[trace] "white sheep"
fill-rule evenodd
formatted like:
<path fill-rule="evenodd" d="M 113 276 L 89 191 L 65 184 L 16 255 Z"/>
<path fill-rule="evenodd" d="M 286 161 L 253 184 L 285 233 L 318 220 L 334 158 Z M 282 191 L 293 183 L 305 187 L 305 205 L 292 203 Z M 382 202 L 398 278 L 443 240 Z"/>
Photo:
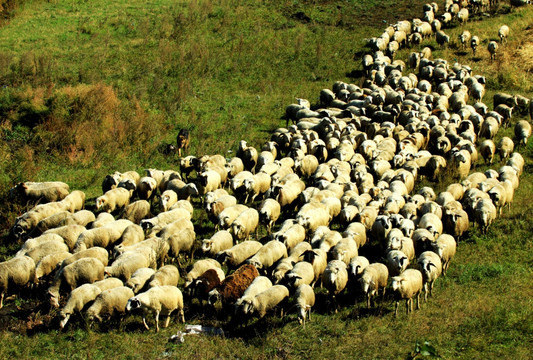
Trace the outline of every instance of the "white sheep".
<path fill-rule="evenodd" d="M 499 28 L 498 35 L 502 44 L 507 42 L 507 39 L 509 35 L 510 30 L 508 26 L 507 25 L 503 25 Z"/>
<path fill-rule="evenodd" d="M 183 218 L 189 220 L 190 220 L 192 216 L 188 210 L 180 208 L 176 209 L 159 213 L 157 216 L 149 219 L 145 219 L 141 220 L 140 225 L 145 231 L 151 229 L 157 226 L 157 227 L 161 228 L 168 224 L 172 223 L 172 222 Z"/>
<path fill-rule="evenodd" d="M 43 203 L 60 201 L 66 197 L 69 193 L 69 187 L 67 183 L 57 182 L 21 182 L 10 189 L 10 197 L 20 197 L 21 202 L 26 203 L 28 202 L 33 203 Z"/>
<path fill-rule="evenodd" d="M 336 296 L 344 290 L 348 281 L 348 276 L 347 267 L 345 263 L 339 260 L 331 260 L 327 265 L 322 275 L 322 282 L 324 286 L 328 291 L 330 297 L 334 303 L 335 313 L 337 313 L 337 307 Z"/>
<path fill-rule="evenodd" d="M 76 241 L 73 251 L 75 253 L 96 246 L 105 248 L 112 245 L 119 240 L 127 227 L 133 224 L 130 220 L 120 219 L 101 227 L 87 230 L 81 233 Z"/>
<path fill-rule="evenodd" d="M 409 258 L 400 250 L 391 250 L 387 252 L 386 258 L 388 270 L 390 275 L 393 276 L 399 275 L 406 269 L 409 264 Z"/>
<path fill-rule="evenodd" d="M 497 214 L 497 210 L 493 203 L 491 199 L 480 199 L 476 204 L 474 208 L 474 219 L 481 229 L 482 233 L 486 233 L 489 227 L 496 218 Z"/>
<path fill-rule="evenodd" d="M 81 251 L 70 256 L 64 259 L 61 264 L 59 270 L 60 270 L 66 266 L 71 264 L 76 261 L 82 258 L 95 258 L 99 260 L 106 267 L 108 263 L 108 252 L 106 249 L 99 247 L 93 247 L 86 250 Z"/>
<path fill-rule="evenodd" d="M 231 226 L 232 226 L 233 233 L 237 242 L 248 239 L 250 233 L 256 231 L 256 239 L 257 237 L 257 231 L 259 223 L 259 214 L 257 210 L 253 208 L 248 208 L 236 217 Z"/>
<path fill-rule="evenodd" d="M 103 195 L 96 199 L 96 209 L 100 211 L 111 213 L 117 209 L 121 209 L 128 205 L 131 197 L 131 191 L 124 188 L 116 188 L 108 191 Z"/>
<path fill-rule="evenodd" d="M 435 280 L 441 275 L 442 271 L 442 263 L 440 257 L 435 252 L 431 251 L 424 251 L 418 258 L 418 264 L 422 273 L 424 282 L 424 298 L 427 303 L 428 294 L 432 296 L 433 287 Z"/>
<path fill-rule="evenodd" d="M 245 205 L 241 204 L 237 204 L 226 208 L 221 212 L 219 213 L 217 226 L 223 229 L 230 229 L 235 219 L 245 210 L 250 209 Z"/>
<path fill-rule="evenodd" d="M 192 269 L 186 274 L 184 287 L 188 287 L 193 281 L 207 271 L 207 270 L 212 269 L 221 268 L 221 264 L 217 261 L 213 259 L 204 259 L 196 261 L 193 265 Z"/>
<path fill-rule="evenodd" d="M 495 41 L 490 41 L 487 47 L 488 50 L 490 54 L 490 59 L 491 61 L 496 59 L 496 56 L 498 48 L 498 43 Z"/>
<path fill-rule="evenodd" d="M 268 312 L 273 309 L 289 297 L 289 290 L 285 286 L 281 285 L 275 285 L 265 290 L 258 294 L 254 297 L 250 304 L 244 306 L 244 313 L 250 315 L 250 316 L 255 315 L 260 318 L 263 318 L 266 314 Z"/>
<path fill-rule="evenodd" d="M 57 307 L 59 306 L 60 291 L 62 287 L 67 286 L 69 291 L 71 291 L 81 284 L 88 283 L 93 283 L 104 278 L 104 265 L 98 259 L 92 258 L 82 258 L 62 268 L 56 275 L 52 284 L 48 289 L 48 294 L 50 297 L 50 302 L 52 306 Z"/>
<path fill-rule="evenodd" d="M 381 288 L 383 291 L 383 295 L 384 295 L 388 280 L 389 275 L 387 267 L 383 264 L 379 263 L 372 263 L 367 266 L 363 271 L 360 278 L 358 280 L 361 286 L 362 290 L 367 296 L 367 307 L 370 308 L 371 300 L 378 292 Z"/>
<path fill-rule="evenodd" d="M 260 242 L 251 240 L 247 240 L 235 245 L 229 249 L 217 253 L 216 258 L 222 263 L 226 264 L 231 267 L 236 268 L 249 258 L 255 255 L 263 246 Z"/>
<path fill-rule="evenodd" d="M 416 297 L 418 310 L 420 307 L 420 294 L 423 288 L 423 280 L 422 273 L 416 269 L 408 269 L 398 276 L 392 277 L 392 289 L 396 296 L 395 309 L 395 315 L 396 317 L 400 299 L 406 299 L 406 304 L 407 314 L 413 311 L 413 297 Z"/>
<path fill-rule="evenodd" d="M 281 205 L 274 199 L 269 198 L 262 201 L 258 208 L 259 214 L 259 222 L 265 225 L 267 229 L 267 233 L 271 234 L 272 230 L 272 226 L 273 226 L 280 216 L 281 210 Z"/>
<path fill-rule="evenodd" d="M 441 259 L 442 263 L 442 272 L 444 276 L 445 276 L 451 260 L 455 256 L 456 250 L 457 245 L 455 240 L 452 235 L 446 234 L 441 234 L 435 241 L 431 243 L 432 249 L 434 252 L 438 254 Z"/>
<path fill-rule="evenodd" d="M 251 304 L 255 296 L 273 286 L 272 282 L 268 277 L 264 276 L 257 276 L 246 289 L 243 294 L 235 303 L 235 313 L 244 313 L 244 308 L 248 305 L 246 304 Z"/>
<path fill-rule="evenodd" d="M 353 258 L 352 259 L 348 265 L 348 269 L 350 276 L 351 274 L 353 278 L 358 278 L 362 273 L 366 267 L 370 264 L 367 258 L 363 256 L 357 256 Z"/>
<path fill-rule="evenodd" d="M 96 320 L 102 322 L 104 317 L 119 316 L 125 314 L 126 310 L 126 305 L 128 304 L 128 300 L 134 296 L 133 292 L 130 288 L 123 286 L 102 291 L 97 297 L 96 297 L 92 305 L 88 308 L 86 312 L 88 320 L 92 321 Z"/>
<path fill-rule="evenodd" d="M 57 239 L 55 240 L 46 241 L 40 244 L 33 248 L 23 252 L 22 254 L 18 254 L 17 256 L 25 255 L 30 257 L 37 263 L 43 258 L 48 255 L 60 252 L 68 252 L 69 248 L 63 241 L 63 239 L 59 240 Z"/>
<path fill-rule="evenodd" d="M 348 266 L 351 261 L 354 257 L 358 256 L 358 250 L 357 243 L 351 237 L 347 237 L 340 240 L 330 251 L 331 259 L 336 260 L 340 260 L 344 262 Z"/>
<path fill-rule="evenodd" d="M 67 252 L 59 252 L 48 255 L 44 256 L 36 265 L 35 270 L 35 275 L 33 279 L 33 283 L 38 283 L 41 278 L 46 276 L 52 273 L 56 270 L 63 260 L 72 255 L 71 253 Z"/>
<path fill-rule="evenodd" d="M 35 268 L 35 262 L 31 257 L 25 256 L 19 256 L 0 263 L 0 308 L 3 308 L 3 299 L 8 290 L 9 286 L 16 286 L 21 287 L 26 285 L 34 278 Z"/>
<path fill-rule="evenodd" d="M 311 309 L 315 303 L 315 295 L 314 291 L 312 287 L 306 284 L 301 284 L 296 290 L 294 296 L 294 300 L 297 311 L 299 323 L 304 325 L 303 326 L 305 329 L 305 323 L 306 315 L 311 321 Z"/>
<path fill-rule="evenodd" d="M 165 265 L 157 270 L 151 277 L 147 282 L 148 283 L 148 287 L 152 288 L 152 287 L 168 285 L 173 286 L 177 286 L 180 277 L 179 272 L 176 266 L 172 265 Z"/>
<path fill-rule="evenodd" d="M 274 239 L 280 241 L 286 246 L 288 251 L 290 251 L 296 246 L 305 240 L 306 236 L 306 232 L 304 227 L 299 224 L 294 224 L 283 231 L 279 231 L 274 235 Z"/>
<path fill-rule="evenodd" d="M 286 273 L 285 278 L 287 283 L 291 288 L 296 289 L 299 285 L 304 284 L 310 284 L 314 282 L 315 276 L 313 266 L 311 263 L 304 261 L 300 261 L 294 265 L 292 269 Z"/>
<path fill-rule="evenodd" d="M 526 120 L 521 120 L 516 123 L 516 124 L 514 128 L 515 140 L 518 145 L 517 146 L 519 147 L 523 145 L 524 147 L 527 145 L 528 139 L 531 136 L 532 130 L 531 124 Z"/>
<path fill-rule="evenodd" d="M 183 323 L 185 322 L 184 313 L 184 307 L 183 296 L 180 290 L 174 286 L 157 286 L 145 292 L 130 298 L 127 302 L 125 309 L 129 312 L 138 308 L 142 309 L 143 315 L 143 324 L 148 331 L 149 327 L 146 321 L 147 314 L 155 312 L 156 332 L 159 332 L 159 315 L 166 316 L 164 327 L 168 327 L 171 313 L 177 309 L 179 320 Z"/>
<path fill-rule="evenodd" d="M 255 266 L 258 270 L 262 269 L 265 270 L 271 267 L 274 263 L 282 258 L 287 257 L 287 249 L 284 244 L 277 240 L 271 240 L 259 249 L 252 257 L 247 260 L 247 263 Z"/>
<path fill-rule="evenodd" d="M 206 254 L 212 257 L 218 253 L 222 251 L 230 248 L 234 245 L 233 242 L 233 238 L 230 232 L 226 230 L 220 230 L 213 235 L 210 239 L 204 239 L 202 242 L 202 251 Z"/>
<path fill-rule="evenodd" d="M 139 293 L 144 287 L 147 282 L 152 276 L 155 272 L 155 270 L 151 268 L 145 267 L 147 268 L 142 268 L 138 269 L 134 272 L 130 278 L 124 285 L 132 289 L 135 294 Z"/>
<path fill-rule="evenodd" d="M 148 200 L 152 198 L 155 194 L 156 189 L 157 191 L 158 185 L 156 179 L 147 176 L 145 177 L 140 178 L 139 184 L 136 190 L 137 190 L 137 194 L 140 200 Z"/>
<path fill-rule="evenodd" d="M 148 247 L 140 247 L 135 250 L 125 252 L 115 259 L 111 266 L 105 267 L 105 275 L 119 278 L 126 282 L 128 280 L 134 272 L 140 268 L 147 267 L 155 268 L 157 255 L 154 250 Z"/>

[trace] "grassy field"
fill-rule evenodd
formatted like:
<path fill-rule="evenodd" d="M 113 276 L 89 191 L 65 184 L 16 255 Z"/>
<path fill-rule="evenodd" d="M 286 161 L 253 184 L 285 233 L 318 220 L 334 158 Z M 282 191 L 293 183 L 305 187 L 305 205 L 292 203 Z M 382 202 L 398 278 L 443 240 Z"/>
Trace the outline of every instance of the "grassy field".
<path fill-rule="evenodd" d="M 192 129 L 192 154 L 232 153 L 242 138 L 259 147 L 273 129 L 285 125 L 284 108 L 300 96 L 316 102 L 320 88 L 330 88 L 336 79 L 359 84 L 360 56 L 365 53 L 364 38 L 379 35 L 388 22 L 422 16 L 422 1 L 253 1 L 114 1 L 29 1 L 13 9 L 0 31 L 0 117 L 2 140 L 0 151 L 0 226 L 2 233 L 1 259 L 10 258 L 20 245 L 13 242 L 8 232 L 23 208 L 7 201 L 7 189 L 20 180 L 60 180 L 89 194 L 89 207 L 101 192 L 100 184 L 106 173 L 152 167 L 177 168 L 177 158 L 163 155 L 164 144 L 173 143 L 179 127 Z M 186 312 L 187 323 L 223 327 L 227 337 L 190 336 L 180 345 L 167 342 L 169 337 L 183 327 L 173 319 L 170 327 L 157 334 L 143 330 L 139 317 L 128 317 L 123 323 L 89 327 L 80 319 L 73 319 L 66 331 L 58 332 L 56 314 L 41 303 L 41 289 L 9 302 L 0 312 L 0 358 L 199 358 L 401 358 L 417 355 L 415 345 L 428 340 L 440 357 L 448 359 L 528 359 L 533 345 L 532 231 L 533 145 L 521 150 L 527 164 L 512 206 L 484 235 L 474 228 L 460 245 L 447 277 L 437 282 L 434 297 L 410 316 L 393 317 L 394 305 L 389 297 L 375 309 L 368 312 L 360 296 L 345 294 L 338 315 L 327 312 L 325 292 L 320 289 L 311 322 L 302 330 L 293 314 L 280 319 L 273 316 L 240 328 L 226 328 L 224 319 L 203 312 L 192 306 Z M 446 30 L 454 42 L 446 49 L 440 49 L 433 40 L 423 44 L 434 47 L 434 56 L 471 65 L 474 71 L 488 77 L 486 104 L 491 105 L 493 92 L 506 91 L 533 97 L 533 8 L 509 10 L 509 6 L 501 3 L 495 16 L 472 19 L 465 27 L 483 40 L 476 58 L 455 45 L 461 26 Z M 497 37 L 497 29 L 503 22 L 511 26 L 511 37 L 494 62 L 490 62 L 486 44 Z M 512 128 L 501 131 L 498 136 L 512 136 Z M 403 50 L 398 57 L 406 60 L 409 50 Z M 438 190 L 445 184 L 432 184 Z"/>

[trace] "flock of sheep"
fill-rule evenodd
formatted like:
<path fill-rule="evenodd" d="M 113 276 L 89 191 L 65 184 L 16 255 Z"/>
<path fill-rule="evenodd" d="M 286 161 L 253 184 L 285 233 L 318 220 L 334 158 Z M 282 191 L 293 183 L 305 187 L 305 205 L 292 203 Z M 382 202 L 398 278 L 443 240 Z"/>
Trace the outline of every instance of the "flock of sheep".
<path fill-rule="evenodd" d="M 459 241 L 474 222 L 484 232 L 512 201 L 525 161 L 513 148 L 526 145 L 532 130 L 528 120 L 512 121 L 513 112 L 533 113 L 532 101 L 519 95 L 495 94 L 493 111 L 482 102 L 486 80 L 465 65 L 432 58 L 429 49 L 410 54 L 409 63 L 415 72 L 404 75 L 405 63 L 393 59 L 398 47 L 420 37 L 420 41 L 432 35 L 438 6 L 430 4 L 424 6 L 424 20 L 402 21 L 387 28 L 381 37 L 370 40 L 373 53 L 362 59 L 367 76 L 362 86 L 338 82 L 319 93 L 319 108 L 313 108 L 304 98 L 286 108 L 287 127 L 276 129 L 260 150 L 241 141 L 235 157 L 228 159 L 220 155 L 187 156 L 180 159 L 180 171 L 148 169 L 142 175 L 134 171 L 110 174 L 102 182 L 102 195 L 95 200 L 95 212 L 84 209 L 86 195 L 62 182 L 20 183 L 12 189 L 13 197 L 39 204 L 16 219 L 12 234 L 25 241 L 15 257 L 0 264 L 0 302 L 17 287 L 45 287 L 51 307 L 58 308 L 59 326 L 65 327 L 71 316 L 84 316 L 94 322 L 141 309 L 143 324 L 148 329 L 146 317 L 152 313 L 159 331 L 159 317 L 163 315 L 167 327 L 173 311 L 183 323 L 185 305 L 196 301 L 202 308 L 219 303 L 234 320 L 262 317 L 276 308 L 295 310 L 304 326 L 314 304 L 317 283 L 329 293 L 328 309 L 338 311 L 337 297 L 343 292 L 365 295 L 370 308 L 379 292 L 391 289 L 395 297 L 395 315 L 400 300 L 405 299 L 408 314 L 423 292 L 426 302 L 436 280 L 447 271 Z M 447 3 L 442 22 L 466 21 L 468 11 L 464 1 Z M 216 229 L 212 237 L 199 241 L 193 221 L 203 217 L 204 212 Z M 451 177 L 456 181 L 437 194 L 428 186 L 415 190 L 416 182 L 424 178 L 438 182 Z M 182 280 L 178 267 L 168 263 L 169 259 L 182 260 L 186 255 L 193 265 Z M 515 141 L 505 136 L 495 145 L 494 140 L 500 127 L 515 126 Z M 502 166 L 482 172 L 471 172 L 480 161 L 492 164 L 497 153 Z M 470 2 L 471 10 L 487 6 L 484 1 Z M 259 226 L 264 226 L 267 235 L 258 239 Z"/>

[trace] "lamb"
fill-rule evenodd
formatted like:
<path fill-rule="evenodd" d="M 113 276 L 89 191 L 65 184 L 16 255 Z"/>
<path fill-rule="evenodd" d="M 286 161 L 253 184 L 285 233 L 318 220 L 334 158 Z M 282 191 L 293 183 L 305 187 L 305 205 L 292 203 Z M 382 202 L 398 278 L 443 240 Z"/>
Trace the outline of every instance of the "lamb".
<path fill-rule="evenodd" d="M 61 182 L 21 182 L 11 188 L 9 194 L 11 198 L 18 198 L 20 202 L 36 204 L 37 203 L 44 203 L 60 201 L 68 195 L 70 190 L 68 184 Z"/>
<path fill-rule="evenodd" d="M 367 295 L 367 307 L 370 308 L 371 301 L 372 297 L 376 295 L 381 287 L 383 290 L 383 295 L 384 295 L 387 284 L 389 274 L 387 268 L 384 264 L 378 263 L 372 263 L 366 267 L 358 280 L 364 293 Z"/>
<path fill-rule="evenodd" d="M 422 273 L 416 269 L 407 269 L 400 275 L 392 278 L 392 287 L 396 297 L 395 310 L 395 315 L 396 317 L 400 299 L 406 299 L 407 315 L 410 311 L 412 312 L 413 299 L 416 295 L 417 309 L 420 309 L 420 293 L 422 292 L 423 284 L 423 280 Z"/>
<path fill-rule="evenodd" d="M 41 278 L 46 276 L 50 274 L 55 271 L 63 260 L 68 257 L 72 255 L 68 252 L 65 251 L 56 253 L 44 256 L 36 265 L 35 270 L 35 275 L 33 279 L 33 283 L 38 283 Z"/>
<path fill-rule="evenodd" d="M 219 286 L 212 290 L 208 295 L 208 300 L 211 305 L 215 304 L 220 299 L 224 308 L 225 307 L 230 304 L 234 304 L 237 300 L 243 296 L 245 290 L 249 287 L 253 280 L 259 276 L 257 269 L 252 264 L 246 264 L 241 266 L 232 274 L 226 277 Z"/>
<path fill-rule="evenodd" d="M 88 283 L 93 283 L 104 278 L 104 265 L 98 259 L 92 258 L 82 258 L 62 268 L 56 275 L 52 284 L 48 289 L 48 294 L 50 297 L 50 302 L 52 306 L 57 307 L 59 306 L 60 291 L 63 286 L 69 286 L 71 291 L 81 284 Z"/>
<path fill-rule="evenodd" d="M 272 227 L 280 216 L 281 210 L 281 206 L 276 200 L 268 198 L 268 199 L 263 200 L 259 206 L 259 222 L 265 225 L 267 229 L 267 234 L 272 234 Z"/>
<path fill-rule="evenodd" d="M 134 272 L 130 278 L 124 285 L 132 289 L 135 294 L 139 293 L 144 287 L 145 285 L 155 272 L 155 270 L 151 268 L 146 267 L 138 269 Z"/>
<path fill-rule="evenodd" d="M 245 169 L 249 171 L 253 171 L 257 163 L 258 157 L 258 152 L 254 147 L 248 146 L 246 141 L 240 140 L 239 147 L 236 153 L 236 156 L 242 159 Z"/>
<path fill-rule="evenodd" d="M 450 36 L 444 33 L 444 32 L 440 30 L 436 32 L 436 40 L 437 44 L 441 45 L 449 44 L 450 40 Z"/>
<path fill-rule="evenodd" d="M 237 242 L 248 239 L 250 233 L 256 230 L 256 239 L 257 237 L 257 230 L 259 222 L 259 214 L 257 210 L 253 208 L 249 208 L 240 213 L 232 223 L 232 227 L 233 233 Z"/>
<path fill-rule="evenodd" d="M 311 263 L 305 261 L 301 261 L 296 263 L 292 269 L 285 275 L 286 282 L 291 288 L 296 289 L 299 285 L 304 284 L 310 284 L 314 282 L 315 276 L 313 266 Z"/>
<path fill-rule="evenodd" d="M 96 320 L 102 322 L 104 316 L 108 317 L 125 314 L 127 305 L 129 299 L 135 296 L 133 292 L 130 288 L 123 286 L 102 291 L 102 292 L 96 297 L 93 304 L 88 308 L 86 312 L 88 320 L 92 321 Z"/>
<path fill-rule="evenodd" d="M 470 42 L 471 38 L 471 34 L 468 30 L 464 30 L 459 36 L 459 39 L 462 45 L 464 51 L 466 48 L 466 47 Z"/>
<path fill-rule="evenodd" d="M 441 275 L 442 271 L 442 263 L 440 258 L 437 254 L 432 251 L 424 251 L 418 258 L 418 263 L 423 276 L 424 284 L 424 298 L 427 303 L 428 292 L 430 296 L 432 295 L 433 287 L 435 280 Z"/>
<path fill-rule="evenodd" d="M 207 255 L 213 257 L 218 253 L 225 250 L 230 249 L 233 245 L 233 238 L 230 232 L 226 230 L 222 230 L 217 232 L 209 239 L 204 239 L 202 242 L 202 251 Z"/>
<path fill-rule="evenodd" d="M 145 292 L 132 297 L 128 300 L 125 309 L 129 312 L 138 308 L 142 309 L 143 315 L 143 323 L 146 329 L 149 330 L 146 320 L 147 313 L 155 313 L 156 331 L 157 333 L 159 330 L 159 315 L 166 316 L 164 327 L 168 327 L 171 313 L 176 310 L 178 311 L 179 320 L 183 323 L 185 322 L 184 313 L 184 306 L 183 295 L 177 287 L 173 286 L 157 286 Z"/>
<path fill-rule="evenodd" d="M 275 285 L 256 295 L 248 306 L 245 306 L 244 312 L 251 316 L 255 315 L 259 318 L 263 318 L 266 314 L 268 312 L 280 305 L 283 301 L 289 297 L 289 290 L 285 286 L 281 285 Z"/>
<path fill-rule="evenodd" d="M 492 164 L 496 150 L 496 147 L 493 141 L 489 139 L 487 139 L 482 142 L 480 146 L 480 152 L 483 158 L 484 158 L 485 164 Z"/>
<path fill-rule="evenodd" d="M 84 231 L 79 236 L 73 250 L 74 253 L 96 246 L 103 247 L 105 248 L 113 244 L 121 238 L 126 228 L 132 224 L 132 222 L 128 220 L 120 219 L 101 227 Z"/>
<path fill-rule="evenodd" d="M 507 25 L 503 25 L 499 28 L 498 35 L 502 44 L 507 42 L 507 39 L 509 35 L 510 30 L 508 26 Z"/>
<path fill-rule="evenodd" d="M 176 266 L 172 265 L 165 265 L 156 271 L 147 282 L 148 283 L 148 287 L 152 288 L 158 286 L 163 286 L 168 285 L 173 286 L 177 286 L 180 277 L 179 272 Z"/>
<path fill-rule="evenodd" d="M 166 190 L 161 194 L 160 199 L 160 205 L 163 210 L 164 211 L 168 211 L 172 205 L 173 205 L 178 201 L 178 197 L 175 191 L 171 190 Z"/>
<path fill-rule="evenodd" d="M 111 213 L 118 209 L 121 209 L 128 205 L 131 197 L 131 191 L 124 188 L 116 188 L 108 191 L 103 195 L 96 199 L 96 209 L 100 211 Z"/>
<path fill-rule="evenodd" d="M 343 291 L 346 286 L 348 280 L 348 276 L 347 267 L 345 263 L 339 260 L 333 260 L 328 262 L 327 266 L 322 275 L 322 282 L 328 291 L 329 295 L 332 299 L 335 304 L 335 313 L 337 313 L 337 306 L 335 298 L 339 293 Z"/>
<path fill-rule="evenodd" d="M 22 287 L 29 283 L 34 278 L 35 268 L 35 261 L 30 257 L 22 255 L 24 256 L 18 256 L 6 261 L 0 263 L 0 310 L 3 306 L 3 299 L 10 286 Z"/>
<path fill-rule="evenodd" d="M 220 252 L 215 256 L 220 262 L 226 264 L 232 268 L 236 268 L 249 258 L 255 255 L 263 246 L 260 242 L 256 241 L 249 240 L 235 245 L 229 249 Z"/>
<path fill-rule="evenodd" d="M 208 270 L 211 269 L 221 268 L 221 264 L 217 261 L 213 259 L 203 259 L 195 262 L 191 270 L 186 274 L 184 288 L 189 287 L 193 280 L 194 280 L 200 276 Z"/>
<path fill-rule="evenodd" d="M 490 59 L 491 61 L 496 59 L 496 55 L 498 48 L 498 43 L 495 41 L 490 41 L 487 48 L 490 54 Z"/>
<path fill-rule="evenodd" d="M 239 157 L 233 157 L 230 161 L 225 164 L 225 167 L 227 171 L 229 179 L 230 178 L 232 178 L 236 176 L 236 175 L 244 170 L 244 165 L 242 161 Z"/>
<path fill-rule="evenodd" d="M 306 284 L 302 284 L 295 290 L 294 300 L 297 311 L 299 323 L 302 324 L 305 329 L 305 322 L 306 316 L 311 320 L 310 313 L 311 315 L 311 309 L 315 303 L 315 295 L 314 291 L 310 286 Z"/>
<path fill-rule="evenodd" d="M 259 249 L 251 258 L 247 260 L 247 263 L 252 265 L 258 269 L 265 270 L 269 268 L 277 261 L 282 258 L 287 257 L 287 249 L 284 244 L 279 241 L 275 240 L 271 240 Z"/>

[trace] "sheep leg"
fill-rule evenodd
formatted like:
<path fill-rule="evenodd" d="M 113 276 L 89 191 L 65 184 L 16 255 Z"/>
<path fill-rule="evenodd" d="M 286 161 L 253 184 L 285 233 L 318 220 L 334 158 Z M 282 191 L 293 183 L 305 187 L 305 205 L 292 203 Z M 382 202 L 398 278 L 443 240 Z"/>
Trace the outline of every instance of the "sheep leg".
<path fill-rule="evenodd" d="M 420 308 L 420 293 L 417 293 L 416 300 L 417 306 L 416 304 L 416 309 L 419 310 Z"/>
<path fill-rule="evenodd" d="M 170 313 L 168 313 L 164 316 L 166 316 L 164 327 L 165 328 L 167 328 L 169 326 L 170 318 Z"/>
<path fill-rule="evenodd" d="M 149 330 L 149 326 L 147 325 L 146 318 L 147 317 L 143 316 L 143 323 L 146 329 Z"/>
<path fill-rule="evenodd" d="M 0 295 L 0 310 L 3 306 L 3 302 L 4 296 L 5 295 L 3 291 Z"/>
<path fill-rule="evenodd" d="M 399 301 L 396 301 L 395 304 L 395 315 L 393 316 L 397 317 L 397 314 L 399 305 Z"/>
<path fill-rule="evenodd" d="M 177 319 L 183 323 L 185 323 L 184 312 L 183 308 L 182 310 L 181 308 L 178 313 L 179 318 Z"/>
<path fill-rule="evenodd" d="M 160 311 L 156 311 L 155 319 L 156 323 L 156 332 L 159 332 L 159 317 Z"/>

